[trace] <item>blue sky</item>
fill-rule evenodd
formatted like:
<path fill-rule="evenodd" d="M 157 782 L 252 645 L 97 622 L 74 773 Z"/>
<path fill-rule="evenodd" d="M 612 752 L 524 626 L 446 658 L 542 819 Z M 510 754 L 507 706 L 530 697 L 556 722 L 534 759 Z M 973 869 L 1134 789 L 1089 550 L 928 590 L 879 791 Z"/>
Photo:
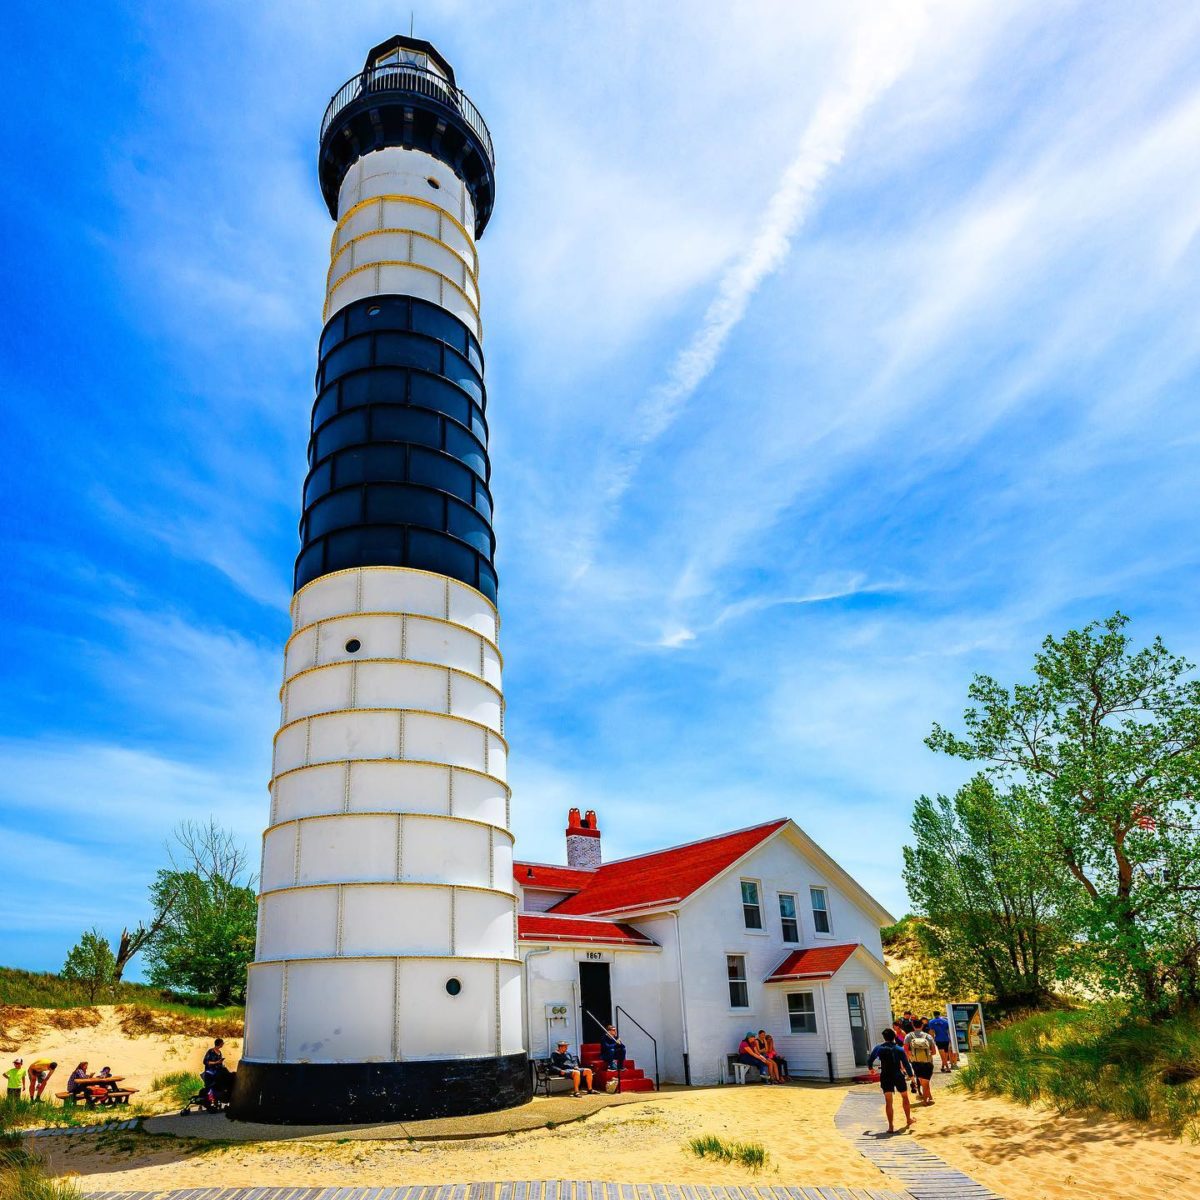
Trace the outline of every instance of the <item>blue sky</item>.
<path fill-rule="evenodd" d="M 1183 3 L 832 4 L 426 3 L 416 13 L 416 33 L 437 43 L 488 120 L 498 149 L 498 203 L 481 252 L 515 830 L 520 856 L 558 861 L 567 807 L 597 808 L 609 858 L 790 814 L 898 915 L 907 909 L 899 867 L 914 797 L 965 777 L 921 744 L 933 721 L 955 722 L 972 672 L 1024 673 L 1041 637 L 1121 608 L 1180 653 L 1200 658 L 1196 618 L 1200 306 L 1200 7 Z M 0 196 L 8 229 L 0 371 L 4 399 L 3 610 L 0 963 L 56 970 L 81 928 L 136 922 L 172 826 L 213 813 L 258 849 L 268 778 L 329 234 L 315 176 L 316 131 L 326 100 L 376 43 L 408 22 L 407 7 L 286 3 L 14 5 L 1 78 L 10 125 Z"/>

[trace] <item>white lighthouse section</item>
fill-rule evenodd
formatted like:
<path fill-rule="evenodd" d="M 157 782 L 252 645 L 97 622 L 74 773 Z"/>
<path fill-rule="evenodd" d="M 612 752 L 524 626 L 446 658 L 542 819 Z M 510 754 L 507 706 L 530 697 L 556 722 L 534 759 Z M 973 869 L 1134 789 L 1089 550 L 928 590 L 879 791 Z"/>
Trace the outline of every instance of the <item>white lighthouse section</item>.
<path fill-rule="evenodd" d="M 361 1063 L 497 1057 L 523 1052 L 522 1007 L 513 879 L 497 611 L 481 592 L 446 576 L 401 567 L 362 567 L 318 577 L 295 594 L 281 697 L 281 725 L 274 744 L 271 821 L 264 836 L 256 959 L 250 969 L 244 1058 L 255 1063 Z M 420 151 L 390 148 L 367 154 L 350 168 L 341 188 L 327 292 L 326 319 L 348 303 L 378 294 L 404 294 L 435 302 L 480 334 L 473 208 L 465 187 L 447 166 Z"/>
<path fill-rule="evenodd" d="M 324 320 L 349 303 L 377 294 L 406 294 L 436 303 L 460 319 L 481 340 L 478 264 L 472 232 L 476 218 L 467 188 L 448 166 L 421 151 L 387 147 L 362 157 L 349 170 L 339 192 L 338 223 L 333 236 Z"/>

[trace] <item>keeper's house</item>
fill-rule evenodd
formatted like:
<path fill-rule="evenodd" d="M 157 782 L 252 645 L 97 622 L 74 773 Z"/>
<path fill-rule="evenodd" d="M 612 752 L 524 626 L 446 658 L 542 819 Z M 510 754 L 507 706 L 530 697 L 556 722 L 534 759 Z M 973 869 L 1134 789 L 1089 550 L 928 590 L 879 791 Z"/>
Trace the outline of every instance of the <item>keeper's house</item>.
<path fill-rule="evenodd" d="M 573 808 L 567 821 L 567 866 L 515 862 L 520 957 L 525 963 L 527 1042 L 532 1057 L 545 1057 L 561 1037 L 576 1047 L 598 1041 L 598 1023 L 616 1018 L 637 1072 L 653 1078 L 656 1051 L 661 1081 L 709 1085 L 723 1077 L 726 1058 L 748 1029 L 770 1031 L 793 1076 L 844 1078 L 858 1073 L 879 1030 L 890 1021 L 889 974 L 883 962 L 880 929 L 895 919 L 788 818 L 611 863 L 602 863 L 596 816 Z"/>

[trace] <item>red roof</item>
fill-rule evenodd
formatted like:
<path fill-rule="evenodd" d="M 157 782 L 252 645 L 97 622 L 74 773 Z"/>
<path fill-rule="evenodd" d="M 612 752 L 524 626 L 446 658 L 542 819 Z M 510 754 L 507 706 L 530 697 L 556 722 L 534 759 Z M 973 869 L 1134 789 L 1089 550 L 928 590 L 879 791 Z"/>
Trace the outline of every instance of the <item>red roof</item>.
<path fill-rule="evenodd" d="M 762 825 L 696 842 L 606 864 L 591 872 L 572 872 L 584 879 L 575 885 L 579 890 L 556 905 L 552 911 L 557 914 L 610 913 L 662 907 L 683 900 L 719 874 L 786 824 L 785 818 Z"/>
<path fill-rule="evenodd" d="M 521 887 L 576 892 L 588 885 L 595 871 L 554 865 L 513 861 L 513 878 Z"/>
<path fill-rule="evenodd" d="M 858 948 L 859 943 L 813 947 L 794 951 L 765 979 L 767 983 L 816 978 L 830 978 L 843 966 Z"/>
<path fill-rule="evenodd" d="M 653 946 L 657 945 L 653 940 L 630 926 L 619 922 L 585 918 L 568 918 L 539 912 L 539 914 L 519 914 L 518 919 L 518 939 L 523 940 L 578 942 Z"/>

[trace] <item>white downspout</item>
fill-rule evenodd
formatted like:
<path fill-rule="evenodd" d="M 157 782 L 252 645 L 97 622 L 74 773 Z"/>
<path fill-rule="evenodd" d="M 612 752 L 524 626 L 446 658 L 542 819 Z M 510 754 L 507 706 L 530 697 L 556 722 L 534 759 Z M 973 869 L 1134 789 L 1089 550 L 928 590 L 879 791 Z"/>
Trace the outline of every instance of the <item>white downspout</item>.
<path fill-rule="evenodd" d="M 822 1014 L 825 1033 L 828 1073 L 830 1082 L 834 1082 L 834 1068 L 831 1031 L 826 996 L 826 983 L 822 982 L 820 989 L 822 1004 Z"/>
<path fill-rule="evenodd" d="M 671 914 L 674 919 L 679 987 L 681 1022 L 685 1083 L 690 1085 L 691 1080 L 690 1075 L 689 1044 L 686 997 L 678 910 L 672 910 Z"/>

